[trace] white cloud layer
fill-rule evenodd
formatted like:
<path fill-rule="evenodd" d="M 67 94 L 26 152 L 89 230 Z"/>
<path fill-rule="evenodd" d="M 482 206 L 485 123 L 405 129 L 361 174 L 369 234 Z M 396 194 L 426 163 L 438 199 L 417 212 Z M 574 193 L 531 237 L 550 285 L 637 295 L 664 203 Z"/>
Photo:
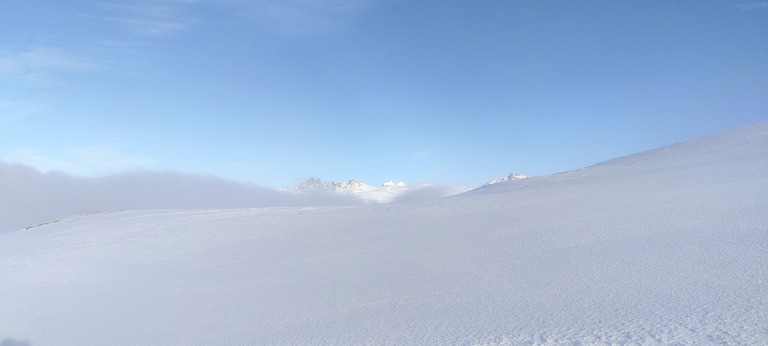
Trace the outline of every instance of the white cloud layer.
<path fill-rule="evenodd" d="M 317 191 L 299 194 L 248 184 L 240 183 L 212 176 L 192 175 L 175 172 L 148 172 L 128 173 L 96 178 L 77 177 L 61 172 L 43 173 L 23 164 L 11 164 L 0 161 L 0 232 L 32 226 L 62 217 L 97 212 L 124 210 L 232 208 L 341 205 L 362 205 L 366 202 L 357 196 L 329 191 Z M 398 196 L 397 202 L 433 199 L 464 191 L 452 186 L 431 185 Z"/>

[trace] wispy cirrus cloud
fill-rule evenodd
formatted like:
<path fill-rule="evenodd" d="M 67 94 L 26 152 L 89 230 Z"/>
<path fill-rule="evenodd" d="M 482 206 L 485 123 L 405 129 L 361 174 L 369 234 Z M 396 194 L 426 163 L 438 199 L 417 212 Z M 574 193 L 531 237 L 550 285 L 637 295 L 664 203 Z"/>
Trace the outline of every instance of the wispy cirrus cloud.
<path fill-rule="evenodd" d="M 73 80 L 68 80 L 68 75 L 87 73 L 103 70 L 107 68 L 105 64 L 94 60 L 94 57 L 89 57 L 66 50 L 50 47 L 33 47 L 14 52 L 0 51 L 0 131 L 4 125 L 27 118 L 46 111 L 50 109 L 48 93 L 52 88 L 69 83 Z"/>
<path fill-rule="evenodd" d="M 184 30 L 188 28 L 196 22 L 195 17 L 187 9 L 198 1 L 192 0 L 166 0 L 162 1 L 141 1 L 129 3 L 117 2 L 107 2 L 99 4 L 101 10 L 100 14 L 93 16 L 103 20 L 110 21 L 122 25 L 134 34 L 156 37 L 169 36 Z"/>
<path fill-rule="evenodd" d="M 319 34 L 334 30 L 340 26 L 346 21 L 363 13 L 370 7 L 373 2 L 369 0 L 319 0 L 315 1 L 305 0 L 287 0 L 283 1 L 267 0 L 230 0 L 225 3 L 232 5 L 237 16 L 259 22 L 270 30 L 282 34 L 305 36 L 303 35 Z"/>
<path fill-rule="evenodd" d="M 45 102 L 37 100 L 31 97 L 21 96 L 13 94 L 0 94 L 0 136 L 2 136 L 3 127 L 2 126 L 5 122 L 12 121 L 16 121 L 46 111 L 48 107 Z"/>
<path fill-rule="evenodd" d="M 55 74 L 63 72 L 78 72 L 91 71 L 103 69 L 104 65 L 98 63 L 73 53 L 60 49 L 49 47 L 34 47 L 23 51 L 11 53 L 0 53 L 0 78 L 9 85 L 33 87 L 45 87 L 56 83 Z"/>
<path fill-rule="evenodd" d="M 768 2 L 764 1 L 762 2 L 758 2 L 744 3 L 736 5 L 739 9 L 744 10 L 768 10 Z"/>

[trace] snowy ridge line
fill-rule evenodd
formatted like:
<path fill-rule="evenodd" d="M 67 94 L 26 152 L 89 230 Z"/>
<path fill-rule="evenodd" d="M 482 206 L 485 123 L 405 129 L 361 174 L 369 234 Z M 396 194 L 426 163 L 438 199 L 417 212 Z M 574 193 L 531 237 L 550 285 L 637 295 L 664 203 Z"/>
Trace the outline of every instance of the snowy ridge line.
<path fill-rule="evenodd" d="M 54 219 L 54 220 L 49 221 L 38 224 L 25 227 L 25 230 L 29 230 L 35 228 L 60 222 L 62 221 L 58 219 Z"/>

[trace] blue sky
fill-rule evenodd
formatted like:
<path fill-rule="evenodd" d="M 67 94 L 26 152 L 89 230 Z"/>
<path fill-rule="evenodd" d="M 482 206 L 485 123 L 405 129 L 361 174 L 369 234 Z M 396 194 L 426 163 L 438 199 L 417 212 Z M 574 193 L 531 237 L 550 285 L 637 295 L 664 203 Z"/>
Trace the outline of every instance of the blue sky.
<path fill-rule="evenodd" d="M 612 158 L 768 119 L 768 1 L 407 1 L 389 0 L 247 1 L 243 0 L 63 1 L 6 0 L 0 1 L 0 161 L 92 177 L 133 171 L 160 170 L 207 174 L 274 187 L 291 186 L 311 176 L 338 181 L 356 178 L 376 185 L 388 180 L 441 183 L 475 186 L 513 172 L 536 176 L 574 169 Z"/>

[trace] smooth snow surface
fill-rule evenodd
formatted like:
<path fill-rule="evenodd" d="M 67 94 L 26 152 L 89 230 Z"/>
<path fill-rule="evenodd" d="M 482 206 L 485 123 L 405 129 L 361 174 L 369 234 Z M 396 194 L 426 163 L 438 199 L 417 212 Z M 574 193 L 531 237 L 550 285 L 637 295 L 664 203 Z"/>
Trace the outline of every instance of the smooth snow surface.
<path fill-rule="evenodd" d="M 768 121 L 758 124 L 614 160 L 575 171 L 496 184 L 446 199 L 426 202 L 350 207 L 286 208 L 193 211 L 177 210 L 136 211 L 78 216 L 26 230 L 0 233 L 0 340 L 23 340 L 33 345 L 104 344 L 512 344 L 768 344 Z"/>

